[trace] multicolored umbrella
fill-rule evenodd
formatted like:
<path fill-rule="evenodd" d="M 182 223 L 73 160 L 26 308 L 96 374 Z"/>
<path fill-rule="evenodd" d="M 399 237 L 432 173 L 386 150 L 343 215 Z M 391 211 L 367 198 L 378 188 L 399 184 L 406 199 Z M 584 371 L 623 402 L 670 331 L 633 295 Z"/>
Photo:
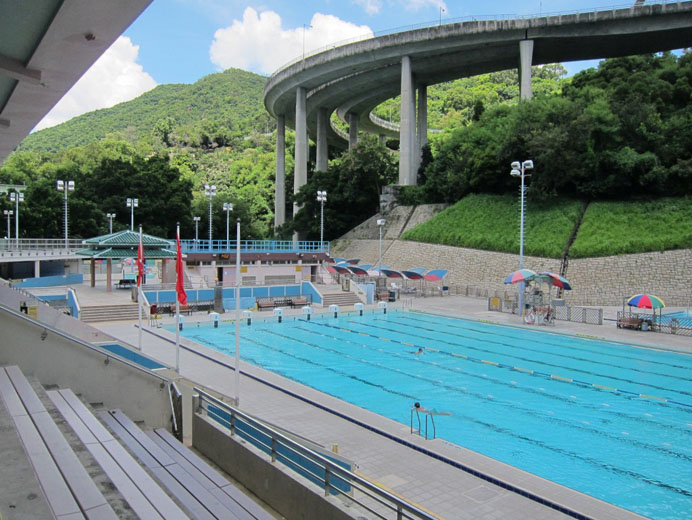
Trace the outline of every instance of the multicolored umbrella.
<path fill-rule="evenodd" d="M 360 261 L 360 259 L 349 259 L 345 261 L 351 265 L 357 265 Z"/>
<path fill-rule="evenodd" d="M 415 272 L 422 275 L 426 270 L 426 268 L 421 268 L 418 267 L 414 268 L 409 268 L 408 271 Z"/>
<path fill-rule="evenodd" d="M 655 309 L 660 309 L 665 307 L 664 301 L 660 298 L 654 295 L 644 294 L 638 294 L 631 297 L 626 301 L 627 305 L 634 307 L 640 308 Z"/>
<path fill-rule="evenodd" d="M 359 267 L 367 271 L 368 270 L 369 270 L 373 267 L 372 264 L 361 264 Z"/>
<path fill-rule="evenodd" d="M 386 265 L 381 265 L 383 266 L 377 266 L 371 269 L 374 271 L 381 271 L 385 269 L 390 269 L 390 266 Z"/>
<path fill-rule="evenodd" d="M 361 276 L 367 276 L 367 270 L 359 266 L 348 266 L 348 268 L 353 274 Z"/>
<path fill-rule="evenodd" d="M 571 286 L 568 280 L 561 275 L 557 273 L 549 272 L 541 272 L 534 278 L 540 280 L 544 280 L 555 286 L 565 290 L 571 290 Z"/>
<path fill-rule="evenodd" d="M 342 265 L 335 265 L 334 268 L 339 274 L 351 274 L 351 272 L 346 266 Z"/>
<path fill-rule="evenodd" d="M 414 280 L 423 280 L 424 276 L 420 273 L 413 270 L 405 270 L 401 272 L 407 279 Z"/>
<path fill-rule="evenodd" d="M 401 272 L 389 269 L 380 268 L 380 272 L 389 278 L 401 278 L 403 279 L 404 277 Z"/>
<path fill-rule="evenodd" d="M 441 281 L 447 274 L 449 270 L 443 269 L 435 269 L 437 270 L 432 270 L 427 273 L 423 275 L 426 281 Z"/>
<path fill-rule="evenodd" d="M 505 284 L 512 284 L 531 281 L 538 275 L 534 270 L 524 268 L 516 271 L 507 276 L 504 281 Z"/>
<path fill-rule="evenodd" d="M 337 257 L 329 259 L 330 262 L 337 263 L 341 263 L 346 261 L 346 259 L 342 257 Z"/>

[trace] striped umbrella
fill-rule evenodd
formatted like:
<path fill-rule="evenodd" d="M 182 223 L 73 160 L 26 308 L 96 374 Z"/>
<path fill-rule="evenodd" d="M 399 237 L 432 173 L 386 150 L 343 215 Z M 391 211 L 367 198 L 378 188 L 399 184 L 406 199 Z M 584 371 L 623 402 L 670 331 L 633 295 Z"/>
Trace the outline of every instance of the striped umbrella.
<path fill-rule="evenodd" d="M 441 281 L 447 274 L 449 270 L 441 269 L 435 269 L 437 270 L 432 270 L 425 274 L 424 275 L 425 280 L 434 282 L 437 281 Z"/>
<path fill-rule="evenodd" d="M 632 307 L 652 309 L 660 309 L 665 307 L 664 301 L 660 298 L 654 295 L 646 294 L 638 294 L 631 297 L 626 301 L 627 305 Z"/>
<path fill-rule="evenodd" d="M 537 276 L 536 272 L 532 270 L 523 268 L 516 271 L 507 276 L 504 281 L 505 284 L 512 284 L 531 281 Z"/>
<path fill-rule="evenodd" d="M 545 280 L 555 286 L 565 290 L 571 290 L 571 285 L 568 280 L 561 275 L 557 273 L 549 272 L 540 272 L 536 277 L 536 279 Z"/>

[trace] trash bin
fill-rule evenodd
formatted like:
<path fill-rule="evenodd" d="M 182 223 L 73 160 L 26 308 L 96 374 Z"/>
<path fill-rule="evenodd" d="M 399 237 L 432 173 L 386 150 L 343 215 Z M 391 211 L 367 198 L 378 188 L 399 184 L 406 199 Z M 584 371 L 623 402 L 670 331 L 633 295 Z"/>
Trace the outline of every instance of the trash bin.
<path fill-rule="evenodd" d="M 648 331 L 649 327 L 649 322 L 647 321 L 642 321 L 641 328 L 642 331 Z"/>
<path fill-rule="evenodd" d="M 395 302 L 396 300 L 396 291 L 392 290 L 390 291 L 389 292 L 389 296 L 388 301 L 391 302 Z"/>

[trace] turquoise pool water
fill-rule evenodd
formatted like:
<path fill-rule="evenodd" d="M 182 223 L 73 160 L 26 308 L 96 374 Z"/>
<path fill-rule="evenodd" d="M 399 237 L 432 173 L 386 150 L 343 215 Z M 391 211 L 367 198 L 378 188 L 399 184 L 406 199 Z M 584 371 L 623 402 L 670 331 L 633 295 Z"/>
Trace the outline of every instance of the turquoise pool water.
<path fill-rule="evenodd" d="M 692 519 L 692 356 L 528 330 L 408 312 L 360 316 L 354 315 L 279 323 L 244 325 L 241 329 L 241 355 L 242 359 L 409 426 L 412 403 L 453 415 L 436 417 L 438 437 L 657 520 Z M 206 325 L 184 329 L 184 336 L 228 354 L 234 355 L 234 325 L 215 328 Z M 422 355 L 414 354 L 420 345 L 426 349 Z"/>

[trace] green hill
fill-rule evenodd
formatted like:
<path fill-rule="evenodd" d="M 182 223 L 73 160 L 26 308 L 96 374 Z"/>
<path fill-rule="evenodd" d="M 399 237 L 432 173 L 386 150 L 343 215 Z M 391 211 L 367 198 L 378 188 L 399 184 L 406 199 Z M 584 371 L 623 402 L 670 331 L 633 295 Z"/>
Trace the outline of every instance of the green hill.
<path fill-rule="evenodd" d="M 230 69 L 221 73 L 209 75 L 190 85 L 182 84 L 160 85 L 135 99 L 109 108 L 86 113 L 59 125 L 33 133 L 22 142 L 19 149 L 23 151 L 36 151 L 57 152 L 77 146 L 82 146 L 116 133 L 133 143 L 143 139 L 147 140 L 158 125 L 172 117 L 172 125 L 181 141 L 191 140 L 196 134 L 225 132 L 245 134 L 254 131 L 271 131 L 274 123 L 263 107 L 263 89 L 267 78 L 253 73 L 237 69 Z"/>

